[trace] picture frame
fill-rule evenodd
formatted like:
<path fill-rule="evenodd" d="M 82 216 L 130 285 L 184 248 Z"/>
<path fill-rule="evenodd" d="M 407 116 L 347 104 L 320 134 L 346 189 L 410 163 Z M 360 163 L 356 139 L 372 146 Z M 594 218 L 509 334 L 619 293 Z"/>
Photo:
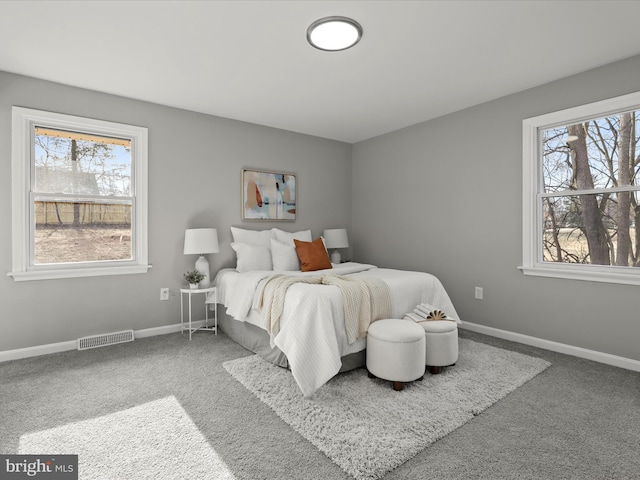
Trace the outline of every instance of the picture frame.
<path fill-rule="evenodd" d="M 297 212 L 297 182 L 296 175 L 291 173 L 267 171 L 245 168 L 242 171 L 242 220 L 281 221 L 295 221 Z"/>

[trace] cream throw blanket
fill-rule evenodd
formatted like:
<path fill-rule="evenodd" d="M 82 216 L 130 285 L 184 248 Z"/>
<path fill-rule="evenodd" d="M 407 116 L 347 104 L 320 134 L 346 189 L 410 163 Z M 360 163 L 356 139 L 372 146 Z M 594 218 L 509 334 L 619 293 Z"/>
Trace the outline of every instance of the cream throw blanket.
<path fill-rule="evenodd" d="M 391 303 L 389 286 L 383 281 L 375 278 L 358 278 L 341 275 L 303 276 L 296 276 L 277 274 L 267 279 L 256 305 L 261 312 L 266 321 L 267 329 L 273 338 L 279 331 L 280 319 L 284 310 L 284 303 L 287 289 L 295 283 L 299 283 L 333 285 L 339 287 L 342 293 L 345 324 L 345 328 L 349 344 L 366 335 L 370 323 L 378 319 L 387 318 L 391 315 Z"/>

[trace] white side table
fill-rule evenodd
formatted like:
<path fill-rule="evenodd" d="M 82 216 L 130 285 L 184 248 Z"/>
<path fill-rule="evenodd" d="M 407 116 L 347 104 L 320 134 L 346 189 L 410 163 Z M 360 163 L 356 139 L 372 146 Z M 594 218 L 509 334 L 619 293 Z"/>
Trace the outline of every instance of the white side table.
<path fill-rule="evenodd" d="M 213 331 L 217 336 L 217 297 L 216 286 L 202 289 L 181 288 L 181 333 L 188 329 L 189 333 L 189 340 L 191 340 L 192 333 L 201 330 Z M 197 295 L 198 294 L 205 294 L 205 314 L 204 325 L 197 327 L 192 327 L 192 296 Z M 214 304 L 214 326 L 209 325 L 208 309 L 210 304 Z M 185 294 L 188 295 L 188 321 L 185 321 L 184 316 L 184 298 Z"/>

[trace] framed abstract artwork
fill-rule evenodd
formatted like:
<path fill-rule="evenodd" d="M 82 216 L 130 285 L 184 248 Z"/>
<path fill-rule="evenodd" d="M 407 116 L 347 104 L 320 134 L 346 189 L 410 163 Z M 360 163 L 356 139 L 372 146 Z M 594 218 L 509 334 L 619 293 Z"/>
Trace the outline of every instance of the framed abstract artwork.
<path fill-rule="evenodd" d="M 296 220 L 296 205 L 297 195 L 295 175 L 288 173 L 271 172 L 248 169 L 242 169 L 242 220 L 292 221 Z"/>

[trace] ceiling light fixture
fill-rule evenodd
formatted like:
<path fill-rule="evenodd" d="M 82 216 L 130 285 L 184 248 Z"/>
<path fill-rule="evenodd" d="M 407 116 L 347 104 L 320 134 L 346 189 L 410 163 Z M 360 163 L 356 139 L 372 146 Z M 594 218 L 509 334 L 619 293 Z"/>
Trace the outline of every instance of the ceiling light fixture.
<path fill-rule="evenodd" d="M 346 17 L 338 16 L 331 16 L 319 19 L 313 22 L 307 30 L 307 40 L 315 48 L 326 51 L 339 51 L 347 49 L 357 44 L 362 37 L 363 31 L 361 25 L 354 20 Z"/>

